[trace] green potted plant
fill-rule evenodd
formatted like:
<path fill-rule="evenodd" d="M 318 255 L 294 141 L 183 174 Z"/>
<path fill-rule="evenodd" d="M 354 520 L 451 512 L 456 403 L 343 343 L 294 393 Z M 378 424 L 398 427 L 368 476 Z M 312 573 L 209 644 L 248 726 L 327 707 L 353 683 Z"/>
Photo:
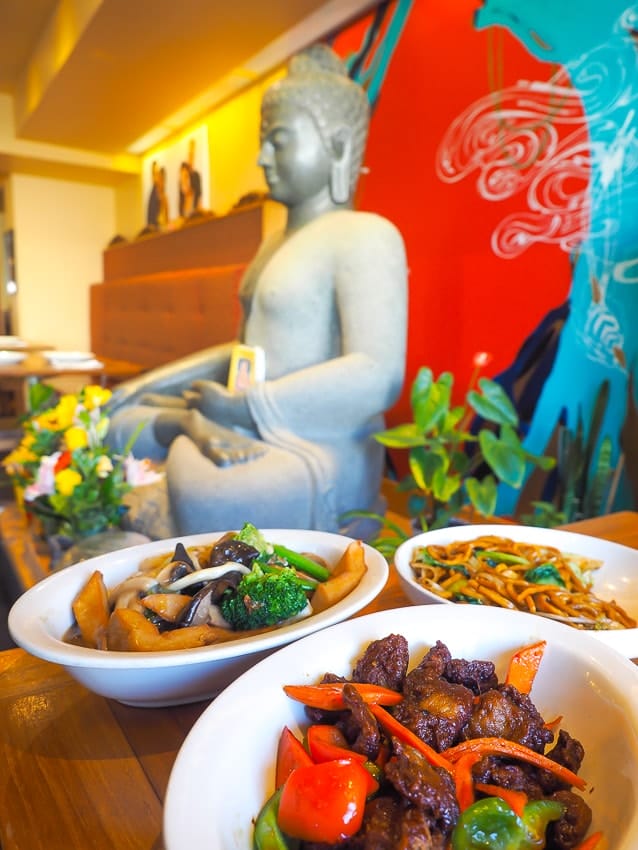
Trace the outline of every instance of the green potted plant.
<path fill-rule="evenodd" d="M 408 451 L 409 473 L 398 483 L 398 490 L 406 494 L 409 515 L 417 531 L 439 528 L 449 524 L 464 506 L 470 505 L 485 517 L 493 516 L 497 503 L 497 486 L 500 481 L 515 488 L 521 488 L 529 463 L 547 471 L 555 465 L 554 458 L 531 455 L 522 445 L 518 433 L 519 419 L 511 400 L 499 384 L 485 377 L 478 379 L 477 387 L 468 389 L 464 405 L 452 405 L 453 376 L 445 371 L 436 380 L 431 370 L 426 367 L 420 369 L 411 388 L 412 421 L 375 434 L 375 439 L 390 449 Z M 390 557 L 398 546 L 409 534 L 386 517 L 356 510 L 348 515 L 374 517 L 381 525 L 381 531 L 369 542 Z M 478 422 L 480 426 L 471 430 L 472 422 Z"/>

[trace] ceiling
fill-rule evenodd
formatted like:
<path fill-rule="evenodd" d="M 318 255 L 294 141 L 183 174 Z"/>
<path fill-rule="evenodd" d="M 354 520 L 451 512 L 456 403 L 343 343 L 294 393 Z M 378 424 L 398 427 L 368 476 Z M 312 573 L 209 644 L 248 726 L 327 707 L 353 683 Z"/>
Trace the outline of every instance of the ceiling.
<path fill-rule="evenodd" d="M 106 154 L 139 153 L 183 125 L 202 116 L 212 103 L 267 71 L 276 57 L 280 62 L 318 31 L 323 34 L 375 4 L 375 0 L 0 0 L 0 92 L 14 97 L 15 137 L 26 142 L 39 142 Z M 268 46 L 278 50 L 263 53 Z"/>

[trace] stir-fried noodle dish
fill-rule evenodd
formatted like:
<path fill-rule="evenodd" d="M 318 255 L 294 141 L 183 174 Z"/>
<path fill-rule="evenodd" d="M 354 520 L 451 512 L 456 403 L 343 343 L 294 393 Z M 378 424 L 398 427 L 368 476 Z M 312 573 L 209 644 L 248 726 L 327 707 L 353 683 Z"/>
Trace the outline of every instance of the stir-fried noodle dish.
<path fill-rule="evenodd" d="M 594 574 L 602 562 L 545 545 L 514 541 L 505 537 L 486 535 L 470 540 L 453 542 L 446 545 L 429 545 L 415 548 L 411 561 L 416 580 L 422 587 L 451 602 L 493 605 L 539 614 L 564 621 L 580 629 L 611 629 L 636 627 L 636 621 L 615 602 L 600 599 L 591 590 Z"/>

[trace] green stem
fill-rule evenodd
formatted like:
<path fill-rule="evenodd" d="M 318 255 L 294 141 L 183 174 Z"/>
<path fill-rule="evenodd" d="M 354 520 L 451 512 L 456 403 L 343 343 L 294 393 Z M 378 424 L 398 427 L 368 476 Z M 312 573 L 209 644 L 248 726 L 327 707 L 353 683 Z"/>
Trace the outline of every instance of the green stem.
<path fill-rule="evenodd" d="M 320 581 L 326 581 L 330 576 L 330 571 L 311 559 L 280 544 L 273 544 L 274 551 L 280 557 L 286 560 L 290 565 L 312 577 Z"/>

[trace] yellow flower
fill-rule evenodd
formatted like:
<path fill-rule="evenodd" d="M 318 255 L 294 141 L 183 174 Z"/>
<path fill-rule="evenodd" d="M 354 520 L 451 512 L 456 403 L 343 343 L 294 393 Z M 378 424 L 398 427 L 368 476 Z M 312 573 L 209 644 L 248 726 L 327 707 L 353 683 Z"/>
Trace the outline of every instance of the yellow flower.
<path fill-rule="evenodd" d="M 57 415 L 59 429 L 64 430 L 70 427 L 73 423 L 77 405 L 77 399 L 75 395 L 68 394 L 61 397 L 55 410 L 55 414 Z"/>
<path fill-rule="evenodd" d="M 73 424 L 75 412 L 77 407 L 77 398 L 73 395 L 64 395 L 60 399 L 56 407 L 45 411 L 38 416 L 33 418 L 33 422 L 35 427 L 41 430 L 56 431 L 65 430 Z"/>
<path fill-rule="evenodd" d="M 78 485 L 82 482 L 82 477 L 78 472 L 69 468 L 66 468 L 55 475 L 55 483 L 57 491 L 62 495 L 66 496 L 70 496 Z"/>
<path fill-rule="evenodd" d="M 106 455 L 102 455 L 98 460 L 96 467 L 97 474 L 99 478 L 107 478 L 109 474 L 113 471 L 113 465 L 112 461 L 110 457 Z"/>
<path fill-rule="evenodd" d="M 64 437 L 66 445 L 69 451 L 73 451 L 79 448 L 85 448 L 88 444 L 88 436 L 86 432 L 82 427 L 76 426 L 72 426 L 65 432 Z"/>
<path fill-rule="evenodd" d="M 37 455 L 31 451 L 25 438 L 21 444 L 3 459 L 2 464 L 6 467 L 10 469 L 28 462 L 37 460 Z"/>
<path fill-rule="evenodd" d="M 84 404 L 87 410 L 98 408 L 105 406 L 111 398 L 112 394 L 111 390 L 97 385 L 87 385 L 84 390 Z"/>

